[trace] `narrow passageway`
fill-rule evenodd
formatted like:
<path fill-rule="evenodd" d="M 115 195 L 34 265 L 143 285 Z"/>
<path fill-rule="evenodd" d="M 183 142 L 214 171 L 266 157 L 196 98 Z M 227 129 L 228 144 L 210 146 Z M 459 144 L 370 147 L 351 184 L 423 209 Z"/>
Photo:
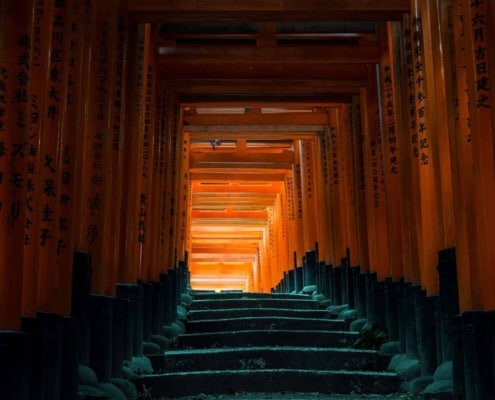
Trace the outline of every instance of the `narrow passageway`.
<path fill-rule="evenodd" d="M 495 400 L 495 143 L 495 61 L 495 3 L 481 0 L 0 0 L 0 361 L 0 398 L 10 400 L 149 400 L 164 395 L 218 396 L 252 396 L 250 390 L 272 396 L 323 396 L 377 394 L 401 399 L 401 393 L 427 400 Z"/>

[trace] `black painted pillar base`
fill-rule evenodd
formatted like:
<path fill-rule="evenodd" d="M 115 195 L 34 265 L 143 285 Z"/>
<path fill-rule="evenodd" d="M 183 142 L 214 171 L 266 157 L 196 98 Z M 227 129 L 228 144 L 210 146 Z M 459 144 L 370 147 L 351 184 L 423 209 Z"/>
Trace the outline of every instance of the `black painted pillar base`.
<path fill-rule="evenodd" d="M 152 321 L 152 295 L 153 297 L 152 290 L 153 290 L 151 282 L 146 282 L 141 285 L 143 289 L 143 308 L 142 306 L 143 312 L 143 341 L 149 342 L 151 337 Z"/>
<path fill-rule="evenodd" d="M 77 329 L 78 325 L 76 319 L 65 317 L 62 322 L 63 328 L 63 358 L 61 384 L 61 400 L 74 400 L 78 399 L 77 391 L 78 387 L 78 375 L 79 357 L 78 334 Z"/>
<path fill-rule="evenodd" d="M 374 318 L 373 322 L 381 329 L 386 331 L 386 315 L 385 292 L 385 283 L 382 281 L 374 281 L 373 284 L 374 313 Z"/>
<path fill-rule="evenodd" d="M 370 272 L 366 274 L 366 311 L 367 319 L 372 323 L 376 323 L 375 308 L 374 288 L 377 277 L 376 273 Z"/>
<path fill-rule="evenodd" d="M 398 335 L 401 355 L 406 353 L 406 316 L 405 318 L 406 310 L 405 303 L 406 289 L 409 284 L 401 280 L 398 284 L 397 291 L 397 295 L 398 305 L 397 309 L 398 315 Z"/>
<path fill-rule="evenodd" d="M 385 315 L 386 325 L 388 337 L 388 340 L 393 341 L 399 340 L 399 324 L 398 317 L 399 319 L 398 306 L 398 294 L 397 283 L 393 282 L 391 278 L 387 278 L 384 284 L 385 296 Z"/>
<path fill-rule="evenodd" d="M 295 271 L 296 281 L 296 292 L 298 293 L 302 291 L 303 287 L 303 267 L 301 266 L 297 267 L 296 267 Z"/>
<path fill-rule="evenodd" d="M 22 330 L 30 335 L 32 339 L 31 354 L 31 383 L 30 400 L 47 399 L 59 399 L 61 392 L 61 385 L 63 362 L 63 317 L 50 313 L 38 312 L 36 318 L 22 318 Z"/>
<path fill-rule="evenodd" d="M 116 297 L 113 302 L 113 308 L 112 349 L 112 359 L 111 376 L 114 378 L 122 378 L 123 374 L 122 366 L 123 366 L 126 335 L 124 333 L 126 329 L 127 299 Z"/>
<path fill-rule="evenodd" d="M 440 337 L 442 338 L 441 349 L 442 357 L 440 362 L 452 361 L 453 353 L 458 350 L 453 346 L 452 339 L 452 317 L 459 314 L 459 307 L 457 277 L 456 258 L 455 248 L 451 248 L 443 250 L 438 253 L 439 292 L 440 302 L 440 327 L 441 333 Z"/>
<path fill-rule="evenodd" d="M 109 382 L 111 378 L 112 366 L 112 350 L 113 328 L 113 298 L 107 296 L 96 294 L 92 294 L 90 298 L 91 316 L 91 337 L 90 368 L 92 368 L 100 382 Z"/>
<path fill-rule="evenodd" d="M 73 258 L 72 296 L 71 316 L 76 320 L 77 325 L 79 352 L 79 363 L 88 366 L 90 355 L 90 329 L 91 325 L 90 314 L 90 307 L 91 267 L 91 258 L 89 254 L 80 252 L 75 252 Z"/>
<path fill-rule="evenodd" d="M 136 286 L 135 297 L 135 310 L 136 308 L 135 317 L 135 327 L 134 334 L 133 351 L 133 355 L 139 357 L 143 356 L 144 327 L 144 286 L 139 284 Z"/>
<path fill-rule="evenodd" d="M 463 324 L 464 364 L 465 388 L 465 400 L 476 400 L 495 399 L 495 394 L 493 376 L 493 372 L 492 333 L 487 331 L 487 324 L 485 320 L 485 314 L 481 311 L 473 311 L 462 314 Z"/>
<path fill-rule="evenodd" d="M 359 296 L 358 289 L 359 291 L 358 284 L 358 277 L 360 273 L 360 269 L 359 266 L 349 267 L 349 307 L 353 309 L 357 309 L 359 301 L 358 296 Z"/>
<path fill-rule="evenodd" d="M 414 293 L 421 289 L 419 285 L 405 284 L 402 295 L 405 336 L 405 351 L 409 358 L 418 359 L 417 338 L 416 311 Z"/>
<path fill-rule="evenodd" d="M 436 337 L 435 310 L 435 297 L 426 297 L 426 292 L 419 287 L 415 287 L 415 302 L 416 320 L 417 342 L 418 354 L 421 367 L 422 376 L 433 375 L 437 366 Z"/>
<path fill-rule="evenodd" d="M 341 277 L 341 304 L 348 304 L 351 309 L 349 291 L 349 270 L 348 259 L 346 258 L 342 258 L 341 261 L 340 265 Z"/>
<path fill-rule="evenodd" d="M 342 284 L 341 267 L 339 266 L 335 266 L 331 269 L 332 275 L 332 300 L 333 304 L 338 305 L 339 305 L 343 304 L 342 299 Z"/>
<path fill-rule="evenodd" d="M 465 382 L 464 359 L 463 327 L 462 316 L 460 315 L 456 315 L 451 319 L 452 333 L 452 345 L 456 350 L 452 353 L 453 376 L 453 400 L 465 400 Z"/>
<path fill-rule="evenodd" d="M 2 360 L 0 364 L 0 392 L 3 399 L 30 400 L 31 378 L 32 346 L 30 334 L 14 331 L 0 331 L 0 359 Z"/>
<path fill-rule="evenodd" d="M 151 281 L 152 289 L 152 301 L 151 324 L 151 333 L 157 335 L 161 334 L 163 323 L 164 325 L 164 310 L 165 292 L 163 282 Z"/>
<path fill-rule="evenodd" d="M 295 272 L 294 270 L 290 270 L 289 272 L 288 270 L 288 287 L 289 293 L 290 293 L 296 290 L 295 287 Z"/>
<path fill-rule="evenodd" d="M 357 312 L 359 318 L 367 318 L 367 304 L 366 289 L 367 273 L 360 273 L 357 277 L 357 283 L 356 287 L 357 297 Z"/>
<path fill-rule="evenodd" d="M 135 322 L 135 304 L 134 302 L 136 286 L 129 284 L 122 284 L 118 283 L 116 287 L 116 293 L 117 297 L 121 303 L 124 316 L 124 322 L 122 334 L 123 338 L 123 360 L 131 360 L 133 355 L 134 332 L 136 323 Z"/>

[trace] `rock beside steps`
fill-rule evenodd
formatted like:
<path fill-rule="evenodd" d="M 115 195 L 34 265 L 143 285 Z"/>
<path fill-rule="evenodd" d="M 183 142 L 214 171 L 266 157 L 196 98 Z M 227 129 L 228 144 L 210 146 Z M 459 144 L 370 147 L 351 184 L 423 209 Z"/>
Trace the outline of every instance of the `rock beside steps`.
<path fill-rule="evenodd" d="M 369 394 L 391 394 L 399 391 L 401 380 L 395 373 L 385 372 L 391 357 L 382 355 L 373 350 L 356 350 L 352 346 L 359 334 L 349 331 L 348 321 L 340 320 L 337 316 L 319 308 L 319 303 L 307 296 L 291 295 L 232 293 L 208 294 L 195 295 L 189 310 L 186 333 L 177 337 L 177 348 L 150 357 L 155 373 L 137 378 L 136 386 L 150 395 L 149 399 L 175 398 L 202 394 L 211 395 L 243 393 L 276 393 Z"/>

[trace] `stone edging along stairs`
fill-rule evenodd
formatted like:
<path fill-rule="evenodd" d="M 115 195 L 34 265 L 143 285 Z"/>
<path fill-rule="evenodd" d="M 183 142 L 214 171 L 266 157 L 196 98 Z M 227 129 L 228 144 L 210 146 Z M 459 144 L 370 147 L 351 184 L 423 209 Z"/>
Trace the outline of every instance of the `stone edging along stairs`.
<path fill-rule="evenodd" d="M 337 394 L 388 394 L 398 392 L 401 380 L 395 373 L 385 372 L 391 357 L 382 355 L 373 350 L 358 350 L 351 347 L 359 334 L 348 331 L 348 324 L 325 310 L 319 309 L 319 303 L 303 295 L 262 294 L 256 293 L 196 293 L 189 309 L 186 333 L 177 337 L 177 348 L 151 358 L 155 373 L 141 376 L 136 383 L 147 390 L 153 399 L 170 398 L 202 394 L 210 394 L 302 392 Z"/>

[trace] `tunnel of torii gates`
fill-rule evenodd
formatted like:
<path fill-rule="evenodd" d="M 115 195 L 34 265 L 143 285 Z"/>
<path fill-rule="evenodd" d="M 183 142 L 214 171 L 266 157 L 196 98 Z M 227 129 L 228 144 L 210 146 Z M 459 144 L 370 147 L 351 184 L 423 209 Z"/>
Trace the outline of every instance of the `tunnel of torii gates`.
<path fill-rule="evenodd" d="M 70 317 L 72 300 L 81 283 L 73 278 L 74 262 L 85 256 L 91 263 L 91 293 L 113 297 L 120 285 L 153 282 L 187 264 L 193 289 L 232 289 L 267 292 L 278 287 L 291 271 L 305 263 L 307 252 L 315 252 L 318 265 L 330 266 L 330 271 L 345 264 L 380 281 L 403 282 L 419 286 L 430 298 L 441 294 L 442 267 L 454 269 L 447 284 L 454 288 L 459 313 L 495 310 L 495 153 L 492 79 L 495 75 L 495 7 L 490 1 L 452 0 L 341 1 L 262 1 L 247 5 L 227 1 L 80 0 L 0 0 L 0 330 L 20 330 L 24 319 L 35 318 L 38 312 Z M 200 32 L 205 23 L 221 25 L 222 21 L 250 28 L 245 31 Z M 304 30 L 313 23 L 323 31 Z"/>

